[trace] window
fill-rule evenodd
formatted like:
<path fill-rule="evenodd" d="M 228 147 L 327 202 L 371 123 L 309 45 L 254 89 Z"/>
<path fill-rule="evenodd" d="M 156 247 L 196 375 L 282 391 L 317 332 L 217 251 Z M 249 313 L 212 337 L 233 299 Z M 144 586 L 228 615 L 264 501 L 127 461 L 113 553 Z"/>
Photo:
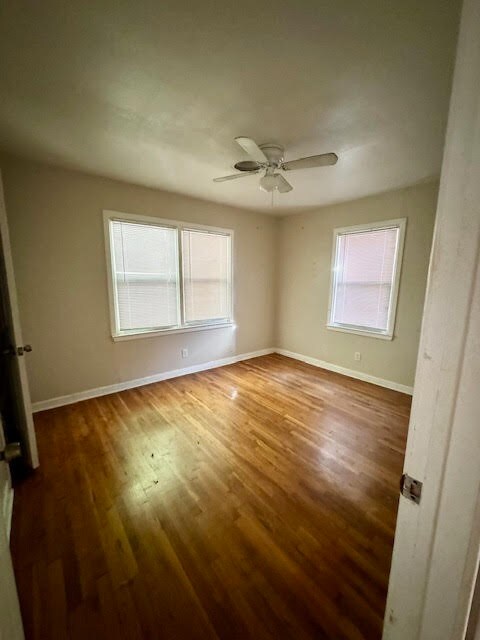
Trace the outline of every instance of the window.
<path fill-rule="evenodd" d="M 401 219 L 375 224 L 344 228 L 334 230 L 334 247 L 328 328 L 388 339 L 392 339 L 394 325 L 406 220 Z"/>
<path fill-rule="evenodd" d="M 173 327 L 178 325 L 178 265 L 176 229 L 123 221 L 111 220 L 111 233 L 113 245 L 113 264 L 114 286 L 116 302 L 118 331 L 128 331 Z"/>
<path fill-rule="evenodd" d="M 232 231 L 142 217 L 104 212 L 111 310 L 112 336 L 117 339 L 138 335 L 198 329 L 232 324 L 232 258 L 231 253 Z"/>
<path fill-rule="evenodd" d="M 219 321 L 229 321 L 230 298 L 230 236 L 198 230 L 184 229 L 182 233 L 184 310 L 185 323 L 192 324 Z"/>

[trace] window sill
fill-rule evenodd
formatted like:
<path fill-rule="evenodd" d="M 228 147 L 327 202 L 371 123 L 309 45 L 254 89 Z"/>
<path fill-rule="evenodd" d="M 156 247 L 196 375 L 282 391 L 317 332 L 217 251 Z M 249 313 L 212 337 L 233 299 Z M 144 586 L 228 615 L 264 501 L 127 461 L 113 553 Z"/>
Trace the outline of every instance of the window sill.
<path fill-rule="evenodd" d="M 326 325 L 326 328 L 329 330 L 358 335 L 384 340 L 393 340 L 393 335 L 391 334 L 379 333 L 372 331 L 363 330 L 334 325 Z"/>
<path fill-rule="evenodd" d="M 209 324 L 167 329 L 149 331 L 140 331 L 127 333 L 127 332 L 112 335 L 112 340 L 115 342 L 143 338 L 150 338 L 181 333 L 195 332 L 209 330 L 228 328 L 235 328 L 236 326 L 234 322 L 229 322 L 227 323 Z"/>

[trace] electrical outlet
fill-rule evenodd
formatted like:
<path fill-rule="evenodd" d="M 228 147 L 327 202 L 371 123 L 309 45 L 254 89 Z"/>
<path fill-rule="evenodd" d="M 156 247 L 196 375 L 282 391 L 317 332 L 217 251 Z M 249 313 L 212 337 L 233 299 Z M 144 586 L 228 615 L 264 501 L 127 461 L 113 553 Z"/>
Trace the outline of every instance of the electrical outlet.
<path fill-rule="evenodd" d="M 355 361 L 360 361 L 361 359 L 361 353 L 359 352 L 355 352 L 354 357 Z"/>
<path fill-rule="evenodd" d="M 187 348 L 183 348 L 181 352 L 182 356 L 182 358 L 187 358 L 188 356 L 188 350 Z"/>

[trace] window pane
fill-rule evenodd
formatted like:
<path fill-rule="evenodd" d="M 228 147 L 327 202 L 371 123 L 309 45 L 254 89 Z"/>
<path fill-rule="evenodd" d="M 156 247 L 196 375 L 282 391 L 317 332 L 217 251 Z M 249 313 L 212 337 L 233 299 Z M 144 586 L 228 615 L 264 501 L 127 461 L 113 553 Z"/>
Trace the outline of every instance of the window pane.
<path fill-rule="evenodd" d="M 230 279 L 230 236 L 226 235 L 194 230 L 182 230 L 184 296 L 185 322 L 190 323 L 211 320 L 230 320 L 230 299 L 231 294 Z"/>
<path fill-rule="evenodd" d="M 178 280 L 177 229 L 145 224 L 111 221 L 114 257 L 114 272 L 117 302 L 118 324 L 120 330 L 149 329 L 175 326 L 179 323 L 178 312 Z"/>
<path fill-rule="evenodd" d="M 377 230 L 347 233 L 337 236 L 333 322 L 382 331 L 386 331 L 388 327 L 389 309 L 394 276 L 395 258 L 399 228 L 388 228 Z"/>

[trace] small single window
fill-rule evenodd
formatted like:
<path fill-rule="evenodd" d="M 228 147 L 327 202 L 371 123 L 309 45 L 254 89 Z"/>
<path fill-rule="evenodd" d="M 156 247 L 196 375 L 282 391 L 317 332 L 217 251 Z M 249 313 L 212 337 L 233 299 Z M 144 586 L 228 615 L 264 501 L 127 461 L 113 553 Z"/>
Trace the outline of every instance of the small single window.
<path fill-rule="evenodd" d="M 328 328 L 391 339 L 393 335 L 406 219 L 402 219 L 381 223 L 338 229 L 334 230 L 334 248 Z"/>
<path fill-rule="evenodd" d="M 196 327 L 205 327 L 232 323 L 232 231 L 188 225 L 178 222 L 104 212 L 105 223 L 112 318 L 112 337 L 119 338 L 141 334 L 169 331 L 190 330 Z"/>

